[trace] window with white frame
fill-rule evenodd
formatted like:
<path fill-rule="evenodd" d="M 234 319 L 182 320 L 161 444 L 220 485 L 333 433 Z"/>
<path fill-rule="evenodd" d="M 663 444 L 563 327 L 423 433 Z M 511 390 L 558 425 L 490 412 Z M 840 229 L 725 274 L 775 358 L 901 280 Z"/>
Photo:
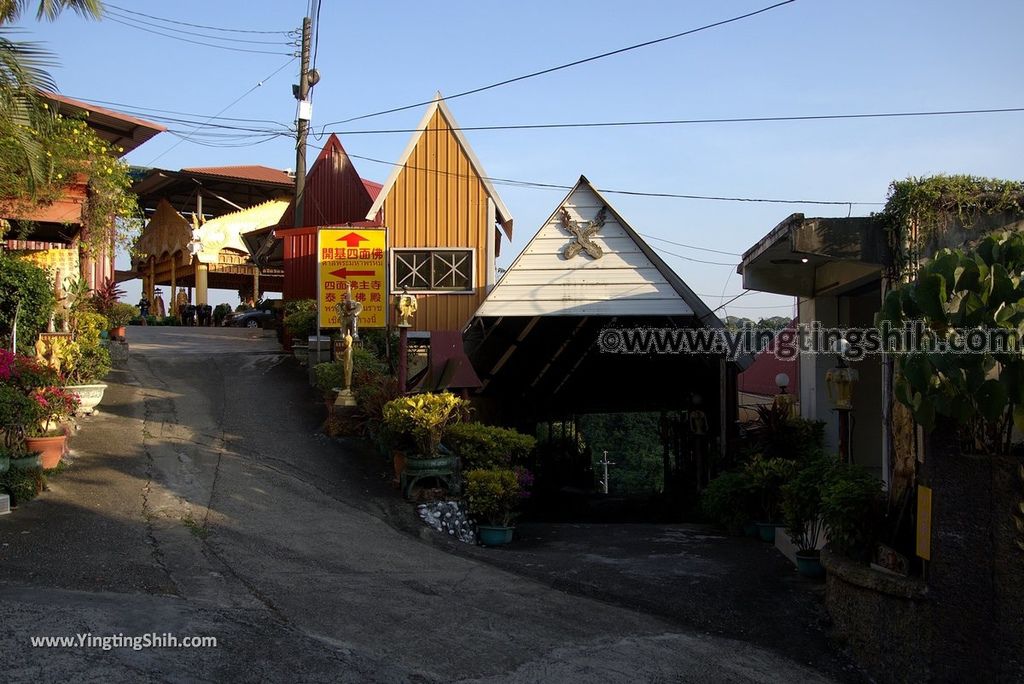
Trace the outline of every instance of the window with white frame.
<path fill-rule="evenodd" d="M 473 276 L 473 259 L 474 253 L 472 249 L 393 249 L 393 290 L 400 291 L 404 288 L 411 292 L 470 292 L 474 291 Z"/>

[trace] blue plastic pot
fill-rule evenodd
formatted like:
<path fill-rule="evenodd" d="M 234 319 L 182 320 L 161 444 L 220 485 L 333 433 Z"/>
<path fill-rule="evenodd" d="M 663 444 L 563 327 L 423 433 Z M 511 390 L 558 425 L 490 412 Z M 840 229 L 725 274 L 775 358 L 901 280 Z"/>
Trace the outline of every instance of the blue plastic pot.
<path fill-rule="evenodd" d="M 478 525 L 477 530 L 480 543 L 486 546 L 497 546 L 506 545 L 511 542 L 513 537 L 514 527 L 482 525 Z"/>

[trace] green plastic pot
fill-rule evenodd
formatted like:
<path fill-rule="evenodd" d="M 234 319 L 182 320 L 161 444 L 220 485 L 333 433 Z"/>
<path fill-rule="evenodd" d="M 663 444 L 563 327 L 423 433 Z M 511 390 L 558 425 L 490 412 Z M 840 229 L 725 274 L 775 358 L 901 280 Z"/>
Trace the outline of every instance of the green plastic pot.
<path fill-rule="evenodd" d="M 514 531 L 514 527 L 483 525 L 478 525 L 477 530 L 480 543 L 485 546 L 500 546 L 509 544 L 512 540 Z"/>

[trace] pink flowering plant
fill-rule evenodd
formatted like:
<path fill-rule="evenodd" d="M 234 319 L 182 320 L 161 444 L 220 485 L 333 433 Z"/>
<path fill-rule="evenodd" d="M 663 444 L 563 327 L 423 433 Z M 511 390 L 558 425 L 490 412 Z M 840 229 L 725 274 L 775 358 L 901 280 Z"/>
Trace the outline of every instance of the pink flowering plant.
<path fill-rule="evenodd" d="M 54 386 L 48 386 L 33 391 L 30 396 L 33 403 L 33 409 L 36 419 L 27 425 L 28 436 L 45 436 L 56 434 L 62 423 L 66 422 L 78 408 L 80 404 L 80 398 L 76 393 Z"/>

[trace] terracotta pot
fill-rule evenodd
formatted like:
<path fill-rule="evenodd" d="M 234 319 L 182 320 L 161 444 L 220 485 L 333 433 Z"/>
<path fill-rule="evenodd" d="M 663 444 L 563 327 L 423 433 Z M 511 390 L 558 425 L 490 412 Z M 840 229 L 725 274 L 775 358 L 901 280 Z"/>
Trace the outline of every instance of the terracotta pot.
<path fill-rule="evenodd" d="M 394 480 L 396 483 L 400 481 L 402 473 L 406 470 L 407 461 L 407 457 L 403 451 L 392 451 L 394 472 Z"/>
<path fill-rule="evenodd" d="M 108 333 L 111 340 L 124 341 L 126 336 L 126 330 L 125 326 L 118 326 L 120 327 L 111 328 Z"/>
<path fill-rule="evenodd" d="M 65 452 L 67 439 L 66 435 L 56 435 L 58 436 L 36 437 L 26 437 L 26 445 L 28 452 L 40 453 L 40 462 L 43 469 L 52 469 L 58 466 Z"/>

